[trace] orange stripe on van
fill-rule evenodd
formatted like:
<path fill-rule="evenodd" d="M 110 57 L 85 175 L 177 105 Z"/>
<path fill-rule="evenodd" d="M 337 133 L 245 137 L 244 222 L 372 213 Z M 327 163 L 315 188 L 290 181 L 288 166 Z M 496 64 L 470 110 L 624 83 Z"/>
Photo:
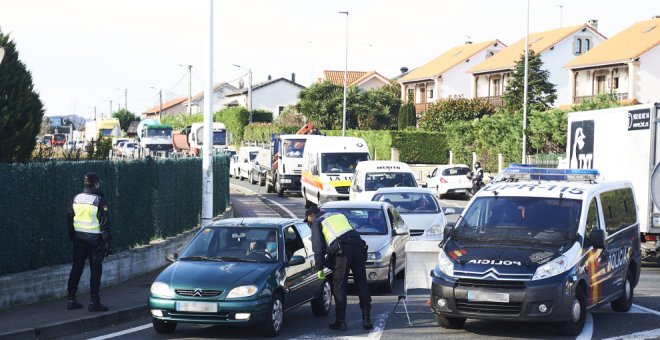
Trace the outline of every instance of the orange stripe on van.
<path fill-rule="evenodd" d="M 307 176 L 303 176 L 301 180 L 306 183 L 317 188 L 321 190 L 323 190 L 323 185 L 321 181 L 315 178 L 311 178 Z"/>

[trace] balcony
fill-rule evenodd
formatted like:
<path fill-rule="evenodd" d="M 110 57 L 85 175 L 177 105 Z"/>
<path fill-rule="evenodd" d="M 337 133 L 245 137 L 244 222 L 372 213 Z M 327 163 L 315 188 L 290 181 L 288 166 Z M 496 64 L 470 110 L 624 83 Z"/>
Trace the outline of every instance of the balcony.
<path fill-rule="evenodd" d="M 592 99 L 596 99 L 600 94 L 599 95 L 585 96 L 576 96 L 572 99 L 575 104 L 579 104 Z M 610 95 L 615 99 L 618 101 L 627 100 L 628 98 L 628 93 L 611 93 Z"/>
<path fill-rule="evenodd" d="M 479 98 L 497 107 L 502 107 L 503 105 L 503 100 L 501 96 L 492 96 L 488 97 L 481 97 Z"/>

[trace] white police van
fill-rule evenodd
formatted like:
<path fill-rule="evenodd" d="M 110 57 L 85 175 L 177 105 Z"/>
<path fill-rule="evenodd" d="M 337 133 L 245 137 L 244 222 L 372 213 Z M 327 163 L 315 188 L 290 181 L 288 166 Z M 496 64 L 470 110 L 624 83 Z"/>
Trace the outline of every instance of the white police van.
<path fill-rule="evenodd" d="M 447 225 L 439 256 L 439 263 L 432 272 L 431 306 L 440 326 L 447 328 L 462 328 L 467 318 L 499 320 L 557 322 L 563 335 L 578 335 L 584 326 L 587 310 L 609 303 L 615 311 L 628 311 L 632 305 L 634 289 L 639 279 L 641 259 L 637 208 L 631 183 L 627 181 L 599 181 L 597 170 L 578 170 L 544 169 L 522 166 L 513 166 L 504 170 L 502 178 L 499 182 L 491 183 L 478 192 L 468 205 L 456 225 Z"/>

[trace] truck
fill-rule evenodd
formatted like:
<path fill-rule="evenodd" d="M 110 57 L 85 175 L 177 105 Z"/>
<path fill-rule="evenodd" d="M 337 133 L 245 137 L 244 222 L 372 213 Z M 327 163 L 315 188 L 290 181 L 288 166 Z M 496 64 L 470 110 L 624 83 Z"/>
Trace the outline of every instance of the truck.
<path fill-rule="evenodd" d="M 660 102 L 639 105 L 580 112 L 572 112 L 568 114 L 567 152 L 567 167 L 573 169 L 597 169 L 604 180 L 630 180 L 635 188 L 635 197 L 639 211 L 639 226 L 643 260 L 660 262 L 659 250 L 660 244 L 660 199 L 653 199 L 653 191 L 660 195 L 660 180 L 653 180 L 654 176 L 660 176 L 660 170 L 656 171 L 660 162 L 660 137 L 658 129 L 660 122 Z"/>
<path fill-rule="evenodd" d="M 143 119 L 138 125 L 137 132 L 137 136 L 140 150 L 140 154 L 145 155 L 155 152 L 162 151 L 167 152 L 171 151 L 173 147 L 172 138 L 172 127 L 168 125 L 162 125 L 159 121 L 151 119 Z"/>
<path fill-rule="evenodd" d="M 199 157 L 200 151 L 203 147 L 204 131 L 204 123 L 194 123 L 191 125 L 187 126 L 179 132 L 172 133 L 172 138 L 174 151 Z M 220 122 L 213 122 L 213 150 L 222 150 L 227 149 L 228 145 L 227 140 L 227 133 L 226 126 Z"/>

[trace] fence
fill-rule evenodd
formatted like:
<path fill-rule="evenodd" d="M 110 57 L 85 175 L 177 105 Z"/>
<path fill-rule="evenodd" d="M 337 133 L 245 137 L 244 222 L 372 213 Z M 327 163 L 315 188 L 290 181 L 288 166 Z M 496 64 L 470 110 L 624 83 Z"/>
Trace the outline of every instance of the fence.
<path fill-rule="evenodd" d="M 104 161 L 56 162 L 21 164 L 0 164 L 0 187 L 3 191 L 0 200 L 0 276 L 69 262 L 71 258 L 71 246 L 67 232 L 67 210 L 73 196 L 81 191 L 83 175 L 89 171 L 97 172 L 103 181 L 101 189 L 109 203 L 112 226 L 112 245 L 114 250 L 119 251 L 146 244 L 152 240 L 175 235 L 198 225 L 201 221 L 202 171 L 202 158 L 165 159 L 157 160 L 148 158 L 128 161 Z M 224 212 L 229 203 L 229 156 L 214 156 L 213 166 L 214 180 L 214 215 Z"/>

